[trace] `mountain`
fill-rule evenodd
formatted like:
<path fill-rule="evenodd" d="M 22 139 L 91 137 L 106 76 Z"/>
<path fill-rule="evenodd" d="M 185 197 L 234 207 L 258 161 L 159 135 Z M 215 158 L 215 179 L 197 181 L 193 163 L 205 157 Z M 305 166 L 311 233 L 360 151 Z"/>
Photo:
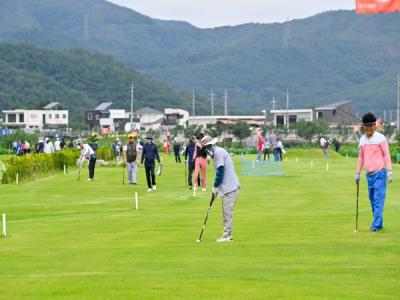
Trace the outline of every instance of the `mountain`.
<path fill-rule="evenodd" d="M 175 92 L 170 89 L 164 84 L 154 80 L 130 68 L 111 57 L 101 54 L 95 54 L 82 50 L 50 50 L 40 49 L 30 45 L 15 45 L 0 43 L 0 109 L 29 108 L 40 108 L 51 101 L 60 101 L 70 112 L 74 124 L 83 120 L 84 109 L 93 108 L 103 101 L 113 101 L 113 107 L 130 109 L 130 89 L 132 80 L 135 86 L 134 99 L 134 110 L 147 106 L 161 110 L 167 107 L 181 107 L 190 110 L 191 106 L 191 95 Z M 204 113 L 210 109 L 200 103 L 196 105 L 198 113 Z"/>
<path fill-rule="evenodd" d="M 0 0 L 0 40 L 15 43 L 25 42 L 48 48 L 82 48 L 111 55 L 124 63 L 167 83 L 170 87 L 182 90 L 196 90 L 206 97 L 212 88 L 217 94 L 217 102 L 222 103 L 223 88 L 227 88 L 230 96 L 230 105 L 242 109 L 248 109 L 258 112 L 269 104 L 273 96 L 277 97 L 280 107 L 286 107 L 284 92 L 289 89 L 291 107 L 316 106 L 347 99 L 355 100 L 356 110 L 394 109 L 396 101 L 396 75 L 400 68 L 400 14 L 368 15 L 357 15 L 352 11 L 327 12 L 305 19 L 273 24 L 248 24 L 210 29 L 200 29 L 184 22 L 155 20 L 134 11 L 100 0 Z"/>

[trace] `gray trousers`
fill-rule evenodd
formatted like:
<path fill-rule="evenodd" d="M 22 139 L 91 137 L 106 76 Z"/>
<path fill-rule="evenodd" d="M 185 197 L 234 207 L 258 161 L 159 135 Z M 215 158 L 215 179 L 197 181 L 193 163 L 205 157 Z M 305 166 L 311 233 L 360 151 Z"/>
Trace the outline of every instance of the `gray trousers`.
<path fill-rule="evenodd" d="M 128 163 L 130 162 L 127 163 L 128 180 L 130 184 L 133 183 L 137 183 L 137 171 L 138 169 L 137 162 Z"/>
<path fill-rule="evenodd" d="M 237 199 L 239 190 L 235 190 L 222 196 L 222 212 L 224 228 L 224 236 L 233 234 L 232 233 L 232 228 L 233 218 L 234 206 Z"/>

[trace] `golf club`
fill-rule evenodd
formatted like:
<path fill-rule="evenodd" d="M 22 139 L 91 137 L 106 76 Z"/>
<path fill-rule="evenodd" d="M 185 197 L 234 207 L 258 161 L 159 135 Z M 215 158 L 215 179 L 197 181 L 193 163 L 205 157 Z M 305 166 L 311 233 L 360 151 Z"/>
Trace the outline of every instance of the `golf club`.
<path fill-rule="evenodd" d="M 358 232 L 358 211 L 359 195 L 359 183 L 357 183 L 356 201 L 356 219 L 355 230 L 352 232 Z"/>
<path fill-rule="evenodd" d="M 185 170 L 185 185 L 187 188 L 188 183 L 187 182 L 187 162 L 185 158 L 185 166 L 184 164 Z"/>
<path fill-rule="evenodd" d="M 212 194 L 212 195 L 209 207 L 207 211 L 207 213 L 203 224 L 202 227 L 199 237 L 196 241 L 197 242 L 201 242 L 202 237 L 206 224 L 211 208 L 214 201 L 216 197 L 216 194 Z"/>
<path fill-rule="evenodd" d="M 83 167 L 80 166 L 78 170 L 78 183 L 80 181 L 80 177 L 81 169 Z"/>

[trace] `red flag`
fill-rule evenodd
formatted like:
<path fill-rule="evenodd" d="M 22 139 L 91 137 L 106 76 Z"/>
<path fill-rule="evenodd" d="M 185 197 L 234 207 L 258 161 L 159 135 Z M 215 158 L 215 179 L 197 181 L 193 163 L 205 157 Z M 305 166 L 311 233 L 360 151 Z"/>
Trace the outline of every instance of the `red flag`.
<path fill-rule="evenodd" d="M 356 0 L 356 12 L 360 14 L 386 13 L 400 11 L 400 0 Z"/>

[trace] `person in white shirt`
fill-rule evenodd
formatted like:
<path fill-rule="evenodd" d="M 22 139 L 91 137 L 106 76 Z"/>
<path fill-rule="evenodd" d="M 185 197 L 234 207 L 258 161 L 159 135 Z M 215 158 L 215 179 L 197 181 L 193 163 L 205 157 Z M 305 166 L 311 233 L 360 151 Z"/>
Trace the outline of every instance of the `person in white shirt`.
<path fill-rule="evenodd" d="M 47 154 L 55 153 L 54 152 L 54 148 L 52 142 L 48 139 L 50 138 L 46 138 L 45 140 L 43 152 Z"/>
<path fill-rule="evenodd" d="M 87 144 L 83 144 L 81 140 L 78 140 L 77 144 L 79 149 L 81 149 L 80 167 L 82 167 L 86 159 L 90 161 L 88 166 L 89 172 L 89 176 L 88 181 L 93 181 L 94 179 L 94 173 L 96 161 L 96 155 L 92 148 Z"/>
<path fill-rule="evenodd" d="M 59 138 L 56 138 L 56 140 L 54 144 L 54 148 L 55 152 L 57 152 L 61 150 L 61 145 L 60 145 L 61 143 Z"/>

